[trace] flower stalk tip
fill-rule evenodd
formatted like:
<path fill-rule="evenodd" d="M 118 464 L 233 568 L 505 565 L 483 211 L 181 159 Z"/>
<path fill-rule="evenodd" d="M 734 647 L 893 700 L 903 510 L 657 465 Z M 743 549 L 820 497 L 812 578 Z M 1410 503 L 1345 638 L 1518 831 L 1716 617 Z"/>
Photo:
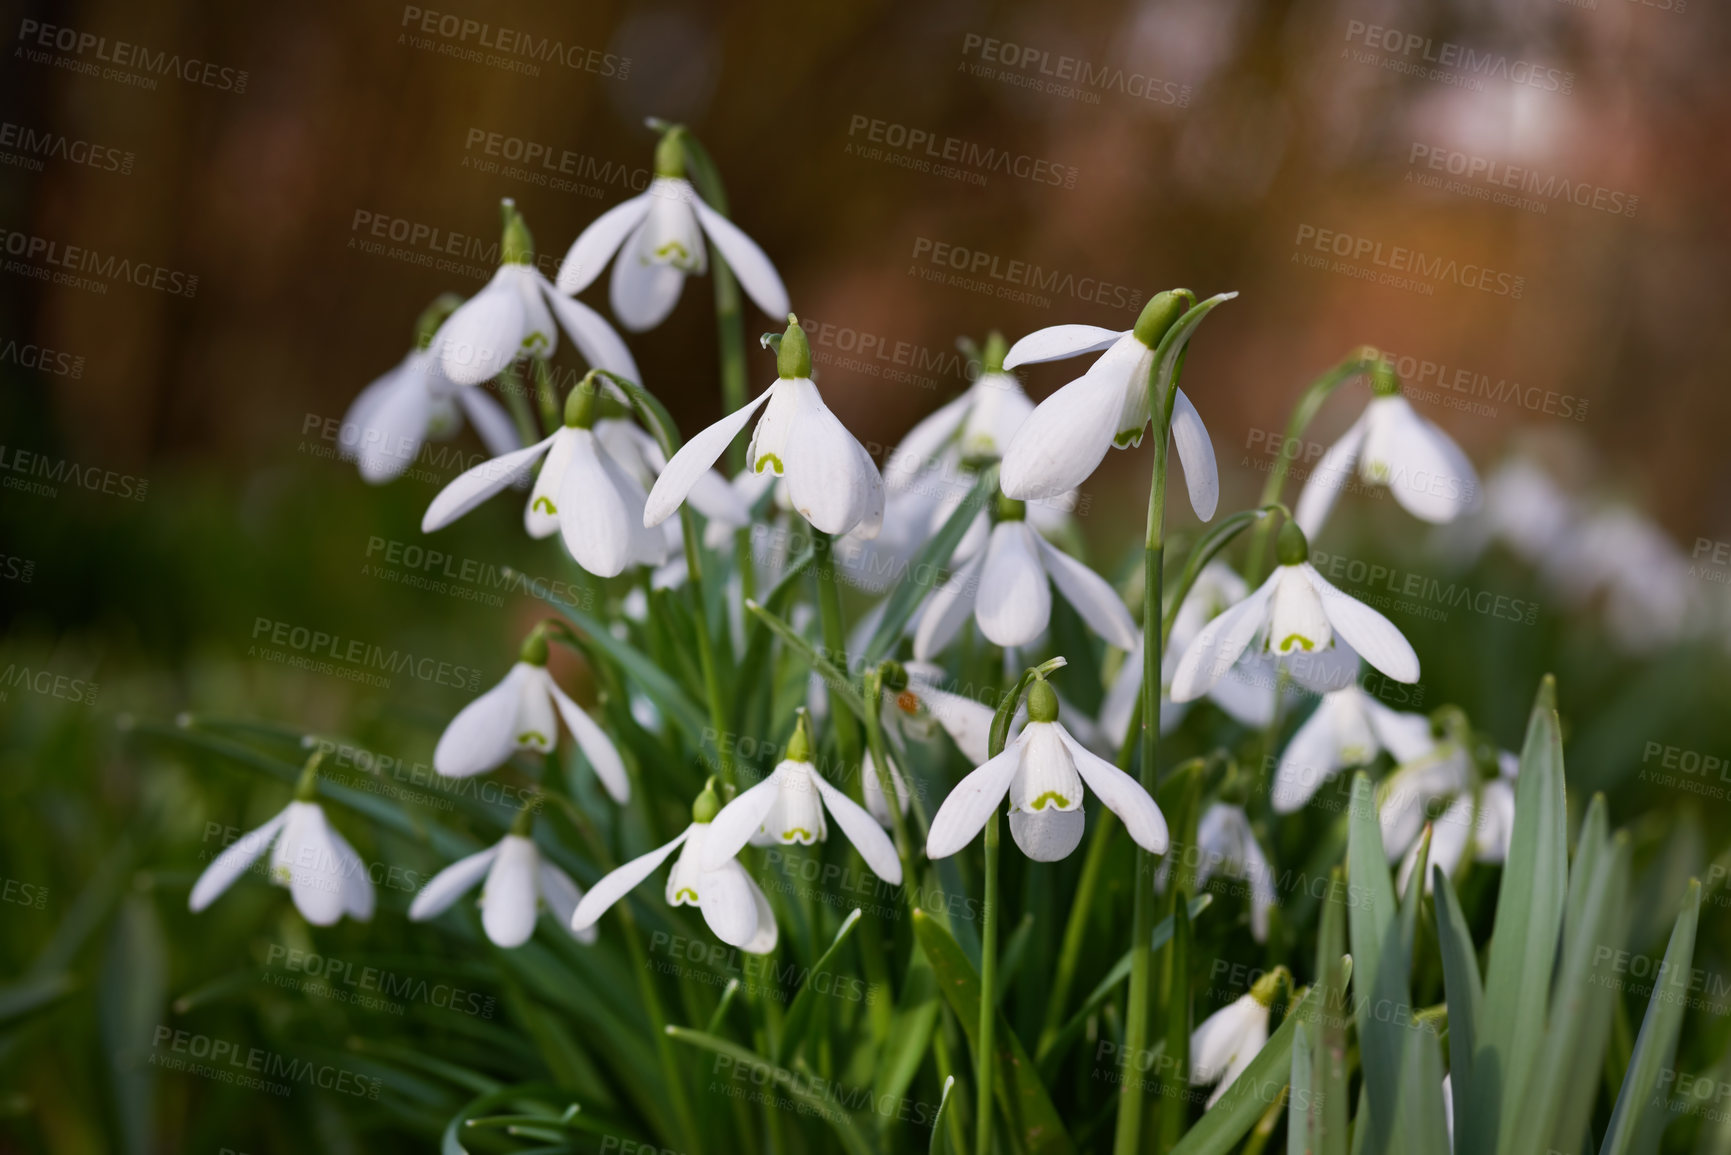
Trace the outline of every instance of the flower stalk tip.
<path fill-rule="evenodd" d="M 1059 716 L 1059 704 L 1055 692 L 1044 678 L 1037 678 L 1029 688 L 1027 695 L 1028 718 L 1030 723 L 1049 723 L 1056 722 Z"/>
<path fill-rule="evenodd" d="M 674 179 L 682 179 L 685 175 L 685 152 L 681 138 L 682 132 L 676 125 L 664 132 L 656 147 L 654 159 L 654 169 L 656 177 Z"/>
<path fill-rule="evenodd" d="M 814 742 L 810 731 L 808 713 L 803 709 L 798 712 L 795 730 L 788 743 L 783 759 L 792 762 L 808 763 L 812 761 Z"/>
<path fill-rule="evenodd" d="M 503 230 L 500 261 L 501 265 L 529 265 L 533 263 L 534 253 L 533 239 L 522 215 L 511 198 L 503 198 L 501 202 L 502 226 Z"/>
<path fill-rule="evenodd" d="M 1251 990 L 1250 994 L 1260 1005 L 1266 1008 L 1272 1006 L 1282 986 L 1290 988 L 1292 977 L 1288 968 L 1284 964 L 1276 966 L 1256 981 Z"/>
<path fill-rule="evenodd" d="M 1152 296 L 1141 312 L 1133 328 L 1133 333 L 1142 344 L 1149 348 L 1155 348 L 1166 333 L 1185 311 L 1187 303 L 1180 291 L 1168 290 Z"/>
<path fill-rule="evenodd" d="M 537 625 L 524 640 L 519 653 L 519 660 L 531 666 L 544 667 L 548 659 L 549 647 L 544 627 Z"/>
<path fill-rule="evenodd" d="M 294 800 L 298 802 L 312 802 L 316 800 L 318 771 L 324 755 L 323 750 L 315 750 L 306 762 L 295 789 Z"/>
<path fill-rule="evenodd" d="M 513 822 L 508 833 L 512 836 L 527 838 L 531 835 L 534 816 L 539 800 L 538 796 L 532 795 L 514 817 Z"/>
<path fill-rule="evenodd" d="M 586 429 L 592 428 L 599 414 L 601 400 L 595 379 L 596 375 L 592 369 L 567 396 L 564 417 L 564 423 L 567 428 Z"/>
<path fill-rule="evenodd" d="M 1299 565 L 1305 563 L 1309 556 L 1308 541 L 1304 532 L 1295 521 L 1289 520 L 1282 527 L 1277 537 L 1276 550 L 1278 562 L 1284 566 Z"/>
<path fill-rule="evenodd" d="M 1395 397 L 1401 394 L 1400 382 L 1391 362 L 1378 354 L 1373 360 L 1370 371 L 1370 381 L 1373 394 L 1377 397 Z"/>
<path fill-rule="evenodd" d="M 707 824 L 713 821 L 722 808 L 720 800 L 715 790 L 715 780 L 712 776 L 706 782 L 704 790 L 697 796 L 692 805 L 692 822 L 699 824 Z"/>
<path fill-rule="evenodd" d="M 809 342 L 795 315 L 789 313 L 788 326 L 777 347 L 777 358 L 778 376 L 783 379 L 811 378 L 812 360 Z"/>
<path fill-rule="evenodd" d="M 988 335 L 984 348 L 981 352 L 982 373 L 1004 373 L 1004 363 L 1009 347 L 1002 333 L 993 329 Z"/>

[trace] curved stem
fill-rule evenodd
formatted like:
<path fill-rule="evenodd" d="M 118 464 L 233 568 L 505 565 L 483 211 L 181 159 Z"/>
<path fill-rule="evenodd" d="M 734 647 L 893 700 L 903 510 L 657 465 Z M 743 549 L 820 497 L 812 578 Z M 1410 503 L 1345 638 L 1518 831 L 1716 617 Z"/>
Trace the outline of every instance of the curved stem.
<path fill-rule="evenodd" d="M 976 1155 L 990 1155 L 992 1146 L 993 1098 L 993 1076 L 995 1072 L 996 980 L 997 959 L 999 824 L 998 808 L 995 804 L 984 830 L 985 881 L 981 951 L 981 987 L 978 1030 L 979 1046 L 977 1058 L 977 1108 Z"/>
<path fill-rule="evenodd" d="M 823 554 L 816 562 L 816 573 L 823 640 L 831 662 L 836 663 L 845 677 L 848 673 L 845 626 L 841 607 L 839 579 L 834 558 L 834 536 L 814 531 L 814 540 L 823 542 Z M 835 737 L 840 771 L 845 774 L 860 764 L 859 735 L 840 686 L 830 686 L 830 724 Z"/>
<path fill-rule="evenodd" d="M 1378 359 L 1377 351 L 1366 346 L 1353 351 L 1348 357 L 1312 382 L 1295 405 L 1286 427 L 1284 438 L 1269 472 L 1259 504 L 1266 507 L 1279 501 L 1291 461 L 1283 449 L 1298 440 L 1323 403 L 1334 390 L 1356 375 L 1368 372 Z M 1266 574 L 1264 569 L 1269 523 L 1265 522 L 1258 526 L 1251 539 L 1244 578 L 1254 588 Z"/>
<path fill-rule="evenodd" d="M 880 712 L 883 689 L 883 671 L 881 666 L 867 672 L 864 683 L 866 745 L 871 755 L 882 793 L 890 813 L 892 834 L 903 869 L 903 890 L 910 904 L 910 912 L 918 907 L 914 879 L 913 849 L 891 771 L 887 746 L 882 729 Z"/>

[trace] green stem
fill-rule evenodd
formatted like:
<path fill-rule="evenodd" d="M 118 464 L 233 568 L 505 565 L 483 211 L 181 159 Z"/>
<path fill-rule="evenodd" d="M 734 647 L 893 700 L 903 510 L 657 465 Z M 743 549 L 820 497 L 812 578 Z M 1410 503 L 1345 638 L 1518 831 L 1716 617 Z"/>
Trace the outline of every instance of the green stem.
<path fill-rule="evenodd" d="M 741 296 L 735 277 L 721 253 L 711 244 L 709 250 L 717 326 L 717 336 L 724 410 L 730 414 L 745 404 L 746 397 L 746 367 Z M 704 148 L 687 129 L 679 128 L 678 132 L 691 180 L 709 207 L 723 217 L 729 217 L 729 203 L 718 170 Z M 730 476 L 744 466 L 744 445 L 737 442 L 729 447 L 727 457 Z"/>
<path fill-rule="evenodd" d="M 649 1018 L 673 1111 L 678 1120 L 688 1150 L 694 1153 L 701 1152 L 701 1134 L 691 1109 L 683 1076 L 671 1039 L 666 1031 L 667 1019 L 653 980 L 653 973 L 628 904 L 623 902 L 620 907 L 628 947 Z"/>
<path fill-rule="evenodd" d="M 1375 350 L 1365 346 L 1355 350 L 1344 360 L 1311 383 L 1296 403 L 1289 419 L 1283 440 L 1277 450 L 1265 484 L 1259 506 L 1269 506 L 1279 501 L 1291 460 L 1285 451 L 1286 446 L 1295 444 L 1324 402 L 1336 388 L 1358 374 L 1368 372 L 1378 359 Z M 1270 520 L 1265 520 L 1256 527 L 1250 542 L 1244 578 L 1254 589 L 1264 577 Z"/>
<path fill-rule="evenodd" d="M 726 740 L 728 711 L 714 654 L 708 623 L 700 554 L 701 542 L 696 530 L 695 519 L 687 504 L 680 507 L 681 526 L 688 573 L 688 585 L 695 600 L 697 640 L 701 673 L 705 686 L 711 724 L 717 735 L 716 750 L 721 780 L 729 789 L 735 786 L 735 769 L 730 751 L 732 743 Z"/>
<path fill-rule="evenodd" d="M 999 822 L 996 805 L 986 823 L 984 836 L 985 870 L 983 921 L 981 944 L 981 988 L 976 1081 L 977 1085 L 976 1155 L 990 1155 L 992 1146 L 993 1097 L 993 1079 L 995 1064 L 995 1032 L 997 1009 L 995 994 L 997 958 Z"/>
<path fill-rule="evenodd" d="M 884 674 L 881 666 L 868 671 L 864 683 L 866 744 L 872 756 L 877 777 L 891 816 L 891 831 L 903 869 L 904 892 L 910 904 L 910 913 L 917 908 L 914 881 L 913 847 L 911 843 L 890 768 L 887 744 L 884 739 L 880 715 Z"/>
<path fill-rule="evenodd" d="M 542 357 L 533 357 L 534 381 L 544 436 L 550 436 L 563 426 L 563 412 L 557 396 L 550 368 L 546 359 Z"/>
<path fill-rule="evenodd" d="M 523 445 L 527 446 L 542 440 L 542 435 L 538 433 L 535 418 L 528 401 L 526 388 L 514 364 L 502 372 L 498 379 L 501 392 Z"/>
<path fill-rule="evenodd" d="M 839 578 L 834 556 L 834 537 L 814 530 L 815 540 L 823 542 L 822 556 L 817 559 L 815 577 L 817 583 L 823 640 L 830 660 L 846 677 L 848 671 L 845 625 L 841 605 Z M 842 696 L 843 687 L 831 685 L 829 689 L 830 725 L 835 737 L 839 765 L 836 771 L 844 776 L 860 763 L 859 735 L 851 712 Z M 887 797 L 894 799 L 894 791 Z"/>

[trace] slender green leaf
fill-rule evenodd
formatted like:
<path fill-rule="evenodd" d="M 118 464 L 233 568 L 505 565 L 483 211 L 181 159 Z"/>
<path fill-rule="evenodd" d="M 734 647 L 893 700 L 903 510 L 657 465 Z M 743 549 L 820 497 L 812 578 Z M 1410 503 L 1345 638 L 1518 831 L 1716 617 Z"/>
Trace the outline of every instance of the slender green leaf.
<path fill-rule="evenodd" d="M 932 1133 L 928 1148 L 929 1155 L 941 1155 L 946 1149 L 943 1122 L 951 1091 L 956 1080 L 953 1075 L 946 1078 L 942 1090 L 938 1110 L 934 1116 L 932 1126 Z"/>
<path fill-rule="evenodd" d="M 690 1029 L 669 1025 L 666 1029 L 668 1035 L 678 1041 L 710 1051 L 738 1066 L 742 1066 L 767 1079 L 831 1125 L 844 1149 L 852 1155 L 875 1155 L 853 1117 L 809 1078 L 783 1068 L 744 1048 L 720 1038 Z"/>
<path fill-rule="evenodd" d="M 709 724 L 706 715 L 680 685 L 647 656 L 633 646 L 615 637 L 605 623 L 549 593 L 542 596 L 581 634 L 584 644 L 593 646 L 616 664 L 642 687 L 645 693 L 669 721 L 686 733 L 693 742 L 701 744 L 705 730 Z"/>
<path fill-rule="evenodd" d="M 893 652 L 909 620 L 931 590 L 939 575 L 947 573 L 956 548 L 980 512 L 995 498 L 998 482 L 998 471 L 995 465 L 981 471 L 973 487 L 937 532 L 915 556 L 906 580 L 899 582 L 886 601 L 876 629 L 864 649 L 863 664 L 871 667 Z"/>
<path fill-rule="evenodd" d="M 786 644 L 795 651 L 811 670 L 819 675 L 828 689 L 840 699 L 857 718 L 863 719 L 866 711 L 864 699 L 850 677 L 840 670 L 808 640 L 801 635 L 790 625 L 754 601 L 746 600 L 745 609 L 765 625 Z"/>
<path fill-rule="evenodd" d="M 1317 1155 L 1321 1150 L 1323 1127 L 1322 1103 L 1313 1080 L 1312 1069 L 1314 1045 L 1312 1032 L 1301 1022 L 1296 1028 L 1293 1045 L 1288 1106 L 1288 1155 Z"/>
<path fill-rule="evenodd" d="M 1440 864 L 1433 868 L 1434 916 L 1443 965 L 1450 1030 L 1449 1040 L 1452 1105 L 1456 1119 L 1464 1119 L 1470 1102 L 1473 1062 L 1483 1010 L 1483 986 L 1473 943 L 1452 884 Z"/>
<path fill-rule="evenodd" d="M 782 1027 L 779 1043 L 776 1049 L 776 1063 L 786 1066 L 804 1042 L 813 1020 L 813 1013 L 818 995 L 814 992 L 821 977 L 830 971 L 837 953 L 850 936 L 861 917 L 861 909 L 855 908 L 847 914 L 829 946 L 809 969 L 805 980 L 791 1003 Z"/>
<path fill-rule="evenodd" d="M 1315 990 L 1310 990 L 1297 1000 L 1278 1029 L 1215 1105 L 1206 1112 L 1173 1149 L 1172 1155 L 1227 1155 L 1263 1116 L 1271 1096 L 1287 1085 L 1293 1048 L 1300 1023 L 1310 1023 L 1319 1008 Z"/>
<path fill-rule="evenodd" d="M 1389 1155 L 1398 1120 L 1396 1108 L 1400 1100 L 1401 1070 L 1407 1047 L 1402 1010 L 1410 1004 L 1408 970 L 1397 907 L 1370 782 L 1362 772 L 1354 778 L 1349 823 L 1348 876 L 1357 901 L 1349 912 L 1349 927 L 1354 963 L 1353 991 L 1367 1098 L 1372 1105 L 1372 1130 L 1365 1147 L 1373 1155 Z"/>
<path fill-rule="evenodd" d="M 1346 1155 L 1348 1139 L 1348 1088 L 1346 1022 L 1348 969 L 1346 954 L 1347 891 L 1343 868 L 1337 867 L 1330 874 L 1330 886 L 1321 901 L 1315 973 L 1321 977 L 1316 987 L 1316 1009 L 1311 1036 L 1315 1041 L 1311 1075 L 1318 1101 L 1318 1110 L 1310 1115 L 1309 1149 L 1312 1155 Z"/>

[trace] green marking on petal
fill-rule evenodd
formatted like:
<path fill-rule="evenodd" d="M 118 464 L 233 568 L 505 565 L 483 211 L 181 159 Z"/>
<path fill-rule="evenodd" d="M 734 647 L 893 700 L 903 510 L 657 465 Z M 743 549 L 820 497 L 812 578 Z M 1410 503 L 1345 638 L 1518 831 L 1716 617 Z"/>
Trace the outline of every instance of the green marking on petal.
<path fill-rule="evenodd" d="M 809 844 L 816 841 L 816 836 L 810 831 L 803 828 L 791 828 L 781 832 L 779 836 L 784 843 L 797 842 L 804 844 Z"/>
<path fill-rule="evenodd" d="M 765 461 L 772 463 L 774 473 L 779 476 L 784 473 L 784 466 L 778 456 L 772 453 L 767 453 L 759 457 L 753 469 L 754 473 L 763 473 Z"/>
<path fill-rule="evenodd" d="M 545 507 L 545 512 L 550 515 L 557 515 L 557 509 L 553 502 L 546 496 L 541 496 L 536 498 L 532 505 L 532 512 L 541 512 L 544 505 Z"/>
<path fill-rule="evenodd" d="M 1067 797 L 1055 791 L 1048 791 L 1038 796 L 1030 805 L 1029 809 L 1033 811 L 1040 811 L 1046 809 L 1049 804 L 1062 811 L 1069 805 Z"/>
<path fill-rule="evenodd" d="M 1144 426 L 1139 426 L 1133 429 L 1119 431 L 1114 438 L 1114 445 L 1118 448 L 1127 448 L 1131 446 L 1139 446 L 1144 434 Z"/>
<path fill-rule="evenodd" d="M 549 738 L 536 731 L 524 731 L 518 735 L 517 742 L 519 746 L 531 746 L 544 750 L 550 748 L 552 744 Z"/>
<path fill-rule="evenodd" d="M 1315 648 L 1313 641 L 1300 635 L 1292 634 L 1281 640 L 1278 648 L 1281 653 L 1291 653 L 1295 645 L 1308 653 Z"/>
<path fill-rule="evenodd" d="M 683 887 L 676 890 L 674 897 L 674 905 L 689 904 L 699 904 L 698 894 L 693 888 Z"/>

